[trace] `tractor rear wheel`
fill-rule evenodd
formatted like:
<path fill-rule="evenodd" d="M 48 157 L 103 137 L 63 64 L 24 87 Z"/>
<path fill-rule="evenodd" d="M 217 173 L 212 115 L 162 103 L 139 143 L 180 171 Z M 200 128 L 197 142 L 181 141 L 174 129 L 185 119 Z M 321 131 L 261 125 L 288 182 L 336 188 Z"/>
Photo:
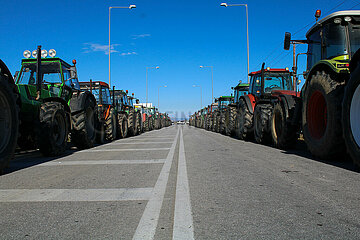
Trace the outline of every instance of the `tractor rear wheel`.
<path fill-rule="evenodd" d="M 236 118 L 236 108 L 232 106 L 229 106 L 227 110 L 228 118 L 228 123 L 226 127 L 226 135 L 231 136 L 235 135 L 234 134 Z"/>
<path fill-rule="evenodd" d="M 253 121 L 252 119 L 253 115 L 249 110 L 246 105 L 245 101 L 241 99 L 239 103 L 239 109 L 237 113 L 237 119 L 236 123 L 235 134 L 238 139 L 245 140 L 250 138 L 252 131 L 253 125 Z"/>
<path fill-rule="evenodd" d="M 96 115 L 95 107 L 95 103 L 90 98 L 86 98 L 85 105 L 82 111 L 76 114 L 72 115 L 71 120 L 72 118 L 73 127 L 71 135 L 71 139 L 75 146 L 79 149 L 84 149 L 93 147 L 96 136 L 95 127 L 95 113 Z"/>
<path fill-rule="evenodd" d="M 264 144 L 268 143 L 271 141 L 271 137 L 269 129 L 269 124 L 273 107 L 272 106 L 271 104 L 258 104 L 255 106 L 254 113 L 254 137 L 257 143 Z"/>
<path fill-rule="evenodd" d="M 128 120 L 126 114 L 120 114 L 118 120 L 119 125 L 119 129 L 118 134 L 119 138 L 126 138 L 128 133 Z"/>
<path fill-rule="evenodd" d="M 295 145 L 298 138 L 298 133 L 299 127 L 294 125 L 290 123 L 290 121 L 286 116 L 285 106 L 284 105 L 282 101 L 279 101 L 275 104 L 271 118 L 270 127 L 271 134 L 273 143 L 277 148 L 283 149 L 287 149 Z M 291 118 L 291 116 L 288 117 Z"/>
<path fill-rule="evenodd" d="M 219 119 L 219 131 L 221 134 L 225 134 L 225 119 L 226 121 L 225 117 L 225 113 L 223 110 L 220 114 Z"/>
<path fill-rule="evenodd" d="M 146 114 L 145 116 L 144 129 L 144 131 L 149 131 L 150 130 L 149 125 L 149 118 Z"/>
<path fill-rule="evenodd" d="M 334 158 L 344 152 L 345 148 L 342 136 L 341 117 L 341 104 L 343 96 L 343 86 L 337 82 L 328 74 L 322 71 L 312 76 L 311 80 L 304 93 L 303 101 L 302 120 L 302 124 L 304 139 L 310 152 L 315 156 L 324 159 Z"/>
<path fill-rule="evenodd" d="M 8 77 L 0 73 L 0 107 L 1 111 L 0 120 L 0 172 L 5 168 L 6 168 L 9 162 L 13 157 L 16 146 L 18 136 L 19 122 L 19 106 L 17 102 L 18 95 L 16 89 L 16 85 L 8 79 Z"/>
<path fill-rule="evenodd" d="M 347 151 L 356 165 L 360 167 L 360 113 L 360 66 L 358 66 L 356 70 L 352 73 L 349 81 L 345 89 L 345 93 L 343 101 L 342 117 L 343 129 L 343 136 L 345 140 Z"/>
<path fill-rule="evenodd" d="M 129 111 L 128 126 L 128 135 L 130 136 L 134 136 L 135 134 L 136 117 L 134 109 L 132 109 Z"/>
<path fill-rule="evenodd" d="M 116 140 L 117 134 L 117 130 L 116 126 L 117 122 L 116 115 L 113 108 L 110 108 L 109 115 L 105 122 L 105 136 L 107 141 L 111 141 Z"/>
<path fill-rule="evenodd" d="M 66 149 L 69 130 L 67 118 L 66 113 L 62 104 L 58 102 L 44 102 L 40 107 L 40 114 L 39 118 L 40 122 L 40 131 L 38 139 L 39 143 L 39 148 L 41 153 L 46 156 L 56 156 L 62 154 Z"/>

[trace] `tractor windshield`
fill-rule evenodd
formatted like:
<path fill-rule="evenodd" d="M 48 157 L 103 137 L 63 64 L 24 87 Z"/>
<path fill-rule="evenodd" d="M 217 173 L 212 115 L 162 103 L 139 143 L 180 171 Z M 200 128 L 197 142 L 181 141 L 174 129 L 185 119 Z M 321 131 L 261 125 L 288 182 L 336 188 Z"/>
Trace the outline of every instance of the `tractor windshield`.
<path fill-rule="evenodd" d="M 360 25 L 350 24 L 349 27 L 349 32 L 350 44 L 351 52 L 352 56 L 359 48 L 360 50 Z"/>
<path fill-rule="evenodd" d="M 225 100 L 221 100 L 220 99 L 219 104 L 220 109 L 224 109 L 232 102 L 231 99 L 223 99 Z"/>
<path fill-rule="evenodd" d="M 104 87 L 100 87 L 99 84 L 92 89 L 92 92 L 96 100 L 99 104 L 106 104 L 110 105 L 111 103 L 110 93 L 109 89 Z M 100 97 L 100 92 L 101 94 L 101 100 Z"/>
<path fill-rule="evenodd" d="M 41 65 L 41 69 L 43 81 L 46 84 L 61 84 L 62 82 L 61 72 L 60 65 L 58 62 L 42 62 Z M 31 85 L 35 85 L 36 83 L 36 63 L 23 63 L 21 71 L 17 82 L 18 84 Z"/>
<path fill-rule="evenodd" d="M 264 80 L 264 92 L 267 93 L 271 93 L 272 90 L 293 90 L 291 77 L 289 72 L 278 72 L 280 73 L 274 72 L 265 72 Z"/>

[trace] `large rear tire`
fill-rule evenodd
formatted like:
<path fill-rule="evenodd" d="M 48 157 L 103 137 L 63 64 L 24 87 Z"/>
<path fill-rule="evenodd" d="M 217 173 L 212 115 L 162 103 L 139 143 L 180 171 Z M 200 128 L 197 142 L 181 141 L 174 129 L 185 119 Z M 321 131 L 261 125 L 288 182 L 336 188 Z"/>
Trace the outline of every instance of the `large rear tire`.
<path fill-rule="evenodd" d="M 228 118 L 228 123 L 226 127 L 226 135 L 233 136 L 235 135 L 235 130 L 236 118 L 236 114 L 237 112 L 235 107 L 231 106 L 229 106 L 227 110 Z"/>
<path fill-rule="evenodd" d="M 267 144 L 271 142 L 271 136 L 269 127 L 270 117 L 271 119 L 272 108 L 273 108 L 271 104 L 258 104 L 255 106 L 254 113 L 254 137 L 257 143 L 262 144 Z"/>
<path fill-rule="evenodd" d="M 95 129 L 95 102 L 91 98 L 87 98 L 85 102 L 84 107 L 82 111 L 76 114 L 72 115 L 72 120 L 73 128 L 71 134 L 71 140 L 74 145 L 79 149 L 85 149 L 93 147 L 95 140 L 96 136 Z"/>
<path fill-rule="evenodd" d="M 223 110 L 220 114 L 219 119 L 219 131 L 221 134 L 225 134 L 225 133 L 226 125 L 225 127 L 226 121 L 225 113 Z"/>
<path fill-rule="evenodd" d="M 145 131 L 150 131 L 149 125 L 150 125 L 149 121 L 149 117 L 146 115 L 145 115 L 144 130 Z"/>
<path fill-rule="evenodd" d="M 132 109 L 129 111 L 128 124 L 128 136 L 134 136 L 135 134 L 136 117 L 134 109 Z"/>
<path fill-rule="evenodd" d="M 237 119 L 236 123 L 235 134 L 237 138 L 242 140 L 246 140 L 250 138 L 252 134 L 253 124 L 253 115 L 249 110 L 246 105 L 245 101 L 241 99 L 239 103 L 239 109 L 237 113 Z"/>
<path fill-rule="evenodd" d="M 66 114 L 64 110 L 64 106 L 58 102 L 46 102 L 41 105 L 40 110 L 40 117 L 39 115 L 40 122 L 39 145 L 40 152 L 45 156 L 57 156 L 63 153 L 66 149 L 69 130 L 67 118 Z"/>
<path fill-rule="evenodd" d="M 279 101 L 275 104 L 271 118 L 270 127 L 271 134 L 273 143 L 275 147 L 282 149 L 287 149 L 293 147 L 296 143 L 298 136 L 299 126 L 291 124 L 290 119 L 292 116 L 287 117 L 286 114 L 285 107 L 282 101 Z"/>
<path fill-rule="evenodd" d="M 19 124 L 19 106 L 17 102 L 18 96 L 16 89 L 16 85 L 9 80 L 9 76 L 4 76 L 6 75 L 0 73 L 0 107 L 1 111 L 0 120 L 0 173 L 5 168 L 6 168 L 9 162 L 13 157 L 16 146 L 18 136 Z"/>
<path fill-rule="evenodd" d="M 337 82 L 328 74 L 322 71 L 323 72 L 317 72 L 311 79 L 304 93 L 303 101 L 302 120 L 302 126 L 304 139 L 310 152 L 315 156 L 324 159 L 334 158 L 342 154 L 345 150 L 344 141 L 342 137 L 341 116 L 341 104 L 343 96 L 343 86 Z"/>
<path fill-rule="evenodd" d="M 343 129 L 343 135 L 346 145 L 347 151 L 356 165 L 360 167 L 360 66 L 358 66 L 356 70 L 352 73 L 349 81 L 345 89 L 345 93 L 343 101 L 342 117 Z"/>
<path fill-rule="evenodd" d="M 111 107 L 109 111 L 109 115 L 105 122 L 105 126 L 106 140 L 108 141 L 112 141 L 116 140 L 117 136 L 117 126 L 116 128 L 117 121 L 116 117 L 115 110 Z"/>

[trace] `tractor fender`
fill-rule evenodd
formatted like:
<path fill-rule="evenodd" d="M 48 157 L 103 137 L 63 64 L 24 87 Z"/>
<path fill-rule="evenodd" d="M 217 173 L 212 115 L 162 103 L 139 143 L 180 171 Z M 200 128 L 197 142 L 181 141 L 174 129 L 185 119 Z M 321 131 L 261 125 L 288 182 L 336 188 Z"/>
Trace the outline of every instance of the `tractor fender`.
<path fill-rule="evenodd" d="M 245 102 L 247 106 L 247 107 L 251 114 L 253 114 L 256 102 L 255 97 L 254 95 L 250 94 L 249 95 L 241 96 L 241 100 L 242 98 Z"/>
<path fill-rule="evenodd" d="M 65 100 L 61 98 L 55 97 L 50 97 L 42 100 L 44 101 L 42 102 L 57 102 L 61 103 L 64 107 L 65 112 L 70 113 L 71 113 L 70 107 L 69 106 Z"/>
<path fill-rule="evenodd" d="M 74 96 L 70 99 L 70 103 L 69 103 L 72 115 L 73 114 L 75 114 L 84 110 L 85 105 L 86 101 L 90 101 L 87 99 L 91 99 L 93 102 L 95 108 L 96 100 L 93 94 L 88 91 L 86 91 L 84 92 L 79 93 L 81 94 L 73 95 Z"/>
<path fill-rule="evenodd" d="M 301 119 L 302 103 L 301 99 L 298 97 L 291 95 L 280 95 L 279 97 L 279 101 L 283 104 L 286 114 L 286 119 L 289 119 L 291 123 L 291 124 L 295 125 L 300 123 Z"/>

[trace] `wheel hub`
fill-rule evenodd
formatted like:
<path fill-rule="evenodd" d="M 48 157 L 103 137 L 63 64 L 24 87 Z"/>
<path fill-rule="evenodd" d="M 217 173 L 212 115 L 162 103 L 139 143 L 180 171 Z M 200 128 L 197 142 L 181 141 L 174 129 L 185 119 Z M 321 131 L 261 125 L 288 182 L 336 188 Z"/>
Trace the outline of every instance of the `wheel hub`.
<path fill-rule="evenodd" d="M 307 120 L 308 128 L 310 133 L 313 138 L 318 139 L 322 138 L 325 133 L 325 132 L 327 125 L 327 107 L 325 99 L 323 95 L 320 91 L 314 91 L 311 96 L 307 108 Z"/>

